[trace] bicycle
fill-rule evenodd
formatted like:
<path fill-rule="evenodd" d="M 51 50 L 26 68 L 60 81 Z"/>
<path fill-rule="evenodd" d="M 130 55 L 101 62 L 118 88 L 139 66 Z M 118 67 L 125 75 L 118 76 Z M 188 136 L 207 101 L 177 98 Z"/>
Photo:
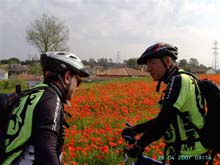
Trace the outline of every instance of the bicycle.
<path fill-rule="evenodd" d="M 160 161 L 147 156 L 143 155 L 143 153 L 139 155 L 136 160 L 131 162 L 130 165 L 163 165 L 163 162 Z M 136 141 L 135 137 L 133 137 L 129 135 L 123 135 L 122 134 L 123 140 L 124 138 L 127 143 L 127 145 L 130 145 L 135 143 Z M 127 163 L 129 159 L 129 157 L 126 152 L 126 149 L 124 149 L 124 162 Z M 130 127 L 131 125 L 127 123 L 126 122 L 126 126 Z M 168 165 L 170 164 L 166 164 L 164 165 Z"/>

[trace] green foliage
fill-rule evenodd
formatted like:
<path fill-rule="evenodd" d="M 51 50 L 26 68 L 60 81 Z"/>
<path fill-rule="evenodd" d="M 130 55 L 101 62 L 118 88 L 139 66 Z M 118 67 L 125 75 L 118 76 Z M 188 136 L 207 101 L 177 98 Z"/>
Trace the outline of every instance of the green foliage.
<path fill-rule="evenodd" d="M 39 65 L 41 64 L 35 63 L 31 65 L 30 65 L 29 69 L 30 67 L 30 72 L 29 70 L 30 74 L 34 74 L 37 75 L 44 74 L 40 72 L 42 72 L 42 67 Z"/>
<path fill-rule="evenodd" d="M 126 61 L 125 60 L 125 64 L 129 67 L 134 68 L 139 68 L 139 65 L 137 63 L 137 59 L 135 58 L 131 58 Z"/>
<path fill-rule="evenodd" d="M 21 63 L 19 59 L 14 57 L 15 58 L 10 58 L 6 60 L 1 60 L 1 63 L 4 64 L 20 64 Z"/>
<path fill-rule="evenodd" d="M 22 89 L 26 89 L 28 88 L 28 84 L 26 80 L 23 80 L 16 77 L 13 77 L 9 80 L 4 80 L 0 81 L 0 91 L 1 93 L 5 93 L 14 92 L 15 90 L 16 85 L 19 84 L 20 84 Z"/>

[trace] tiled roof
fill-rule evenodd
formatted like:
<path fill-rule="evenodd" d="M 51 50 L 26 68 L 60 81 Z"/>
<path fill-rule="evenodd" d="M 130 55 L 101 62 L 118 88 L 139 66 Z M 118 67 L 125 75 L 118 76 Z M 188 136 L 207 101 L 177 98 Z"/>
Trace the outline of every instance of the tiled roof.
<path fill-rule="evenodd" d="M 16 65 L 10 65 L 9 67 L 9 71 L 20 72 L 24 71 L 28 71 L 29 70 L 29 66 L 27 65 L 22 65 L 18 64 Z"/>
<path fill-rule="evenodd" d="M 0 69 L 0 73 L 7 73 L 7 71 L 3 69 Z"/>
<path fill-rule="evenodd" d="M 121 68 L 117 68 L 109 69 L 103 71 L 97 72 L 97 74 L 95 75 L 100 76 L 144 76 L 149 75 L 148 73 L 143 71 L 131 68 L 125 67 Z"/>
<path fill-rule="evenodd" d="M 206 71 L 206 69 L 204 68 L 192 68 L 189 70 L 193 73 L 205 73 Z"/>

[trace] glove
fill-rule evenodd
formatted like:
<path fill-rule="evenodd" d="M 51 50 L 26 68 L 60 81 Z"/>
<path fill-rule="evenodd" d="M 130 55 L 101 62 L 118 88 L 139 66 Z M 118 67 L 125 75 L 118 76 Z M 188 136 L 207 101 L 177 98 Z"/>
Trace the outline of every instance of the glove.
<path fill-rule="evenodd" d="M 144 147 L 141 146 L 136 143 L 134 144 L 129 145 L 125 148 L 124 152 L 127 153 L 128 157 L 135 158 L 136 158 L 141 155 L 144 151 Z"/>
<path fill-rule="evenodd" d="M 128 136 L 133 137 L 137 134 L 135 130 L 135 127 L 134 126 L 131 126 L 124 128 L 121 134 L 123 136 Z"/>

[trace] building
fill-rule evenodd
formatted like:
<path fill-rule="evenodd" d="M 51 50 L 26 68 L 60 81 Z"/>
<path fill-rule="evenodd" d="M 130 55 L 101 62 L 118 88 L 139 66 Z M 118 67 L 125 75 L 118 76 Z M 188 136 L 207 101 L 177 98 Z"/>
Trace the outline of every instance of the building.
<path fill-rule="evenodd" d="M 8 72 L 6 70 L 0 69 L 0 80 L 7 80 L 8 78 Z"/>
<path fill-rule="evenodd" d="M 10 65 L 9 65 L 8 69 L 9 75 L 23 75 L 21 74 L 25 75 L 23 74 L 28 74 L 29 70 L 29 66 L 27 65 L 16 64 L 12 64 Z"/>
<path fill-rule="evenodd" d="M 123 67 L 119 67 L 121 68 L 114 68 L 102 70 L 97 70 L 96 72 L 96 76 L 101 77 L 144 77 L 150 74 L 142 70 L 132 69 L 134 68 Z"/>
<path fill-rule="evenodd" d="M 210 69 L 206 71 L 206 74 L 216 74 L 216 71 L 214 69 Z"/>

